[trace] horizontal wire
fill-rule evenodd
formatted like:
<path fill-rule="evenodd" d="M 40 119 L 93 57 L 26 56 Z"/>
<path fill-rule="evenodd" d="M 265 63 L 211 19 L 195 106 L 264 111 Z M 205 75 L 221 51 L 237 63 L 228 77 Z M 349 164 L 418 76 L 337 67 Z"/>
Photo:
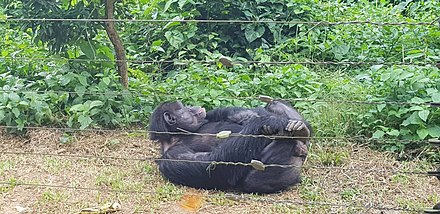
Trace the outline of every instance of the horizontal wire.
<path fill-rule="evenodd" d="M 188 163 L 192 163 L 209 164 L 208 168 L 211 169 L 218 165 L 233 166 L 256 167 L 255 163 L 234 162 L 226 161 L 203 161 L 195 160 L 173 159 L 168 159 L 151 157 L 137 158 L 128 157 L 106 156 L 85 155 L 71 154 L 38 153 L 32 152 L 20 152 L 4 151 L 0 151 L 0 154 L 11 155 L 34 156 L 45 156 L 70 158 L 101 159 L 125 160 L 134 161 L 154 161 L 158 162 L 165 161 L 169 162 Z M 308 169 L 327 170 L 350 171 L 354 172 L 377 173 L 403 174 L 423 176 L 440 176 L 440 172 L 434 171 L 426 172 L 428 171 L 418 171 L 400 170 L 378 169 L 356 168 L 339 167 L 327 166 L 298 166 L 294 164 L 262 164 L 257 165 L 265 168 L 268 167 L 282 168 L 286 169 L 287 168 Z"/>
<path fill-rule="evenodd" d="M 49 127 L 35 126 L 4 126 L 0 125 L 0 128 L 9 129 L 23 129 L 46 130 L 56 130 L 68 132 L 80 131 L 95 132 L 118 132 L 141 133 L 165 134 L 174 135 L 199 136 L 218 137 L 220 132 L 215 134 L 209 133 L 182 132 L 150 131 L 152 130 L 136 129 L 107 129 L 87 128 L 83 129 L 77 128 Z M 364 141 L 366 142 L 371 141 L 388 142 L 386 141 L 399 142 L 424 143 L 428 142 L 424 140 L 414 140 L 392 139 L 378 139 L 358 137 L 310 137 L 288 136 L 266 135 L 257 135 L 234 133 L 232 133 L 226 136 L 229 137 L 244 137 L 261 138 L 265 138 L 273 140 L 278 139 L 299 139 L 322 140 L 339 140 L 360 141 Z"/>
<path fill-rule="evenodd" d="M 158 194 L 152 191 L 145 191 L 125 190 L 105 189 L 100 188 L 82 187 L 72 186 L 58 185 L 38 184 L 33 183 L 15 182 L 4 182 L 0 181 L 0 184 L 4 185 L 17 186 L 30 186 L 39 187 L 58 188 L 70 189 L 79 190 L 98 191 L 104 191 L 115 192 L 128 193 L 147 194 Z"/>
<path fill-rule="evenodd" d="M 408 65 L 427 66 L 429 65 L 434 66 L 438 63 L 434 62 L 391 62 L 369 61 L 343 61 L 339 62 L 333 61 L 255 61 L 249 60 L 251 61 L 232 61 L 231 64 L 240 64 L 244 65 L 253 64 L 278 65 L 289 65 L 293 64 L 312 65 L 389 65 L 387 66 L 396 65 Z M 196 63 L 203 63 L 214 64 L 220 62 L 215 60 L 152 60 L 130 59 L 123 60 L 115 59 L 113 60 L 96 58 L 98 59 L 80 59 L 58 58 L 41 58 L 19 57 L 0 57 L 0 60 L 20 60 L 43 61 L 61 61 L 84 62 L 129 62 L 143 64 L 168 63 L 173 63 L 177 65 L 186 65 Z"/>
<path fill-rule="evenodd" d="M 318 206 L 343 207 L 352 208 L 369 209 L 395 211 L 420 211 L 422 210 L 404 208 L 394 207 L 388 207 L 377 205 L 371 204 L 371 203 L 363 205 L 351 204 L 341 204 L 321 202 L 304 202 L 289 200 L 279 200 L 266 197 L 260 197 L 258 198 L 254 197 L 250 197 L 242 194 L 240 195 L 231 193 L 227 193 L 223 196 L 219 195 L 201 195 L 200 197 L 204 197 L 221 199 L 223 198 L 235 201 L 242 200 L 246 200 L 260 202 L 264 202 L 286 204 L 292 204 L 304 206 Z M 124 190 L 109 189 L 86 187 L 80 187 L 61 185 L 42 184 L 19 182 L 6 182 L 0 181 L 0 185 L 17 186 L 26 186 L 40 188 L 49 188 L 68 189 L 90 191 L 98 191 L 105 192 L 105 191 L 121 193 L 145 194 L 154 195 L 160 195 L 161 193 L 150 191 Z M 185 195 L 185 193 L 166 193 L 175 196 L 181 196 Z"/>
<path fill-rule="evenodd" d="M 51 22 L 124 22 L 133 23 L 137 22 L 158 23 L 178 22 L 189 23 L 212 23 L 241 24 L 287 24 L 292 25 L 296 24 L 303 25 L 326 26 L 343 25 L 364 25 L 364 24 L 380 26 L 397 26 L 406 25 L 415 26 L 419 25 L 423 26 L 430 25 L 435 25 L 436 19 L 431 21 L 409 22 L 405 21 L 401 22 L 386 22 L 364 21 L 356 20 L 358 21 L 339 21 L 335 22 L 323 21 L 291 21 L 269 20 L 222 20 L 192 19 L 127 19 L 82 19 L 60 18 L 8 18 L 6 19 L 0 19 L 0 22 L 32 22 L 36 21 Z"/>
<path fill-rule="evenodd" d="M 346 100 L 324 99 L 295 98 L 271 98 L 274 100 L 281 100 L 291 102 L 313 102 L 336 103 L 361 104 L 370 105 L 388 104 L 393 105 L 409 105 L 426 106 L 430 106 L 434 107 L 440 104 L 433 102 L 425 102 L 423 103 L 419 102 L 397 101 L 373 101 L 351 100 Z M 16 93 L 62 93 L 72 94 L 89 95 L 123 95 L 121 96 L 130 95 L 143 96 L 148 95 L 144 92 L 122 91 L 91 92 L 89 91 L 82 92 L 70 91 L 55 90 L 43 91 L 33 90 L 11 89 L 0 89 L 0 92 L 4 92 L 9 93 L 13 92 Z M 257 100 L 261 97 L 255 97 L 251 96 L 245 97 L 219 96 L 214 99 L 228 99 L 249 100 Z M 182 96 L 168 94 L 161 94 L 162 97 L 177 98 L 185 98 Z M 193 98 L 203 98 L 205 97 L 190 96 Z"/>

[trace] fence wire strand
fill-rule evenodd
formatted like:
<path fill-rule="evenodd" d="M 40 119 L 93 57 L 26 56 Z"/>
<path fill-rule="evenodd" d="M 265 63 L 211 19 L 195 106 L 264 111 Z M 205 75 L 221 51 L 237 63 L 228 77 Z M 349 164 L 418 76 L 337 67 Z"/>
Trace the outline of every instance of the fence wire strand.
<path fill-rule="evenodd" d="M 320 202 L 305 202 L 289 200 L 282 200 L 274 199 L 266 197 L 252 197 L 242 194 L 227 193 L 223 196 L 219 195 L 202 195 L 202 197 L 221 199 L 225 198 L 229 200 L 238 201 L 247 200 L 249 201 L 262 202 L 274 204 L 287 204 L 305 206 L 330 207 L 339 207 L 354 208 L 363 209 L 370 210 L 368 209 L 391 211 L 398 211 L 421 212 L 424 210 L 406 208 L 394 207 L 388 207 L 374 203 L 370 203 L 362 205 L 356 204 L 343 204 Z M 121 193 L 142 194 L 157 195 L 162 193 L 151 191 L 124 190 L 108 189 L 87 187 L 71 186 L 64 185 L 44 184 L 31 183 L 19 182 L 8 182 L 0 181 L 0 185 L 4 185 L 13 187 L 20 186 L 25 186 L 39 188 L 51 188 L 66 189 L 87 191 L 112 192 Z M 185 193 L 166 193 L 176 196 L 183 196 Z"/>
<path fill-rule="evenodd" d="M 415 26 L 425 26 L 436 25 L 437 18 L 431 21 L 401 22 L 381 22 L 366 20 L 344 21 L 328 22 L 330 21 L 292 21 L 270 20 L 241 20 L 199 19 L 131 19 L 82 19 L 60 18 L 9 18 L 5 19 L 0 19 L 0 22 L 102 22 L 135 23 L 168 23 L 172 22 L 193 23 L 204 23 L 227 24 L 276 24 L 299 25 L 329 26 L 342 25 L 364 25 L 387 26 L 400 26 L 404 25 Z"/>
<path fill-rule="evenodd" d="M 247 61 L 232 61 L 231 63 L 234 65 L 249 65 L 253 64 L 266 65 L 290 65 L 294 64 L 309 65 L 345 65 L 349 66 L 372 65 L 380 65 L 391 66 L 395 65 L 400 66 L 404 65 L 427 66 L 435 66 L 438 64 L 435 62 L 402 62 L 368 61 L 302 61 L 258 61 L 251 60 Z M 4 60 L 41 61 L 59 61 L 82 62 L 113 62 L 127 62 L 139 64 L 150 64 L 171 63 L 175 65 L 188 65 L 196 63 L 205 64 L 215 64 L 220 62 L 216 60 L 155 60 L 133 59 L 124 59 L 126 60 L 113 59 L 115 60 L 98 58 L 94 59 L 80 59 L 58 58 L 42 58 L 20 57 L 0 57 L 0 60 Z"/>
<path fill-rule="evenodd" d="M 207 137 L 218 137 L 220 132 L 215 134 L 207 133 L 183 132 L 169 132 L 155 131 L 140 129 L 124 129 L 118 130 L 112 129 L 84 128 L 86 129 L 76 128 L 47 127 L 35 126 L 0 126 L 0 128 L 7 129 L 16 129 L 23 130 L 27 129 L 42 130 L 49 130 L 69 132 L 85 131 L 88 132 L 115 132 L 117 131 L 131 133 L 139 133 L 150 134 L 152 133 L 157 134 L 180 135 Z M 273 140 L 280 139 L 293 139 L 291 140 L 299 139 L 322 140 L 336 140 L 359 141 L 363 141 L 367 142 L 371 141 L 380 142 L 389 142 L 387 141 L 396 142 L 422 143 L 428 143 L 427 141 L 421 140 L 415 140 L 393 139 L 382 139 L 366 138 L 361 136 L 357 137 L 307 137 L 287 136 L 265 135 L 256 135 L 235 133 L 231 133 L 226 137 L 242 137 L 261 138 L 265 138 Z"/>

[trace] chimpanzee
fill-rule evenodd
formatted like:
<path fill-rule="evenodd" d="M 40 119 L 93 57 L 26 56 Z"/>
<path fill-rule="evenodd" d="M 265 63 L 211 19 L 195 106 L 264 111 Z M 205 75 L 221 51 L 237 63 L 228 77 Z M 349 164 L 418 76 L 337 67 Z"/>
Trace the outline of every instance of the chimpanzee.
<path fill-rule="evenodd" d="M 440 210 L 440 203 L 436 203 L 438 204 L 434 205 L 433 209 L 436 210 Z"/>
<path fill-rule="evenodd" d="M 159 168 L 163 175 L 173 183 L 204 189 L 232 190 L 257 193 L 271 193 L 284 190 L 291 186 L 300 182 L 300 168 L 303 164 L 307 153 L 307 148 L 312 131 L 311 127 L 297 111 L 286 102 L 274 100 L 270 102 L 264 107 L 252 108 L 230 107 L 220 108 L 207 112 L 201 107 L 184 106 L 181 102 L 177 101 L 163 103 L 156 108 L 151 116 L 150 129 L 150 139 L 161 143 L 161 149 L 162 159 L 172 159 L 158 161 Z M 249 163 L 253 160 L 258 160 L 265 164 L 293 165 L 298 167 L 283 168 L 279 167 L 268 167 L 263 171 L 246 166 L 224 165 L 210 165 L 209 162 L 214 161 Z M 185 132 L 198 133 L 210 133 L 214 134 L 222 131 L 228 131 L 245 135 L 295 136 L 300 138 L 280 138 L 248 137 L 238 136 L 221 139 L 211 136 L 201 136 L 191 135 Z M 165 134 L 156 132 L 174 132 L 182 134 Z M 171 160 L 179 160 L 202 161 L 198 162 L 173 161 Z"/>

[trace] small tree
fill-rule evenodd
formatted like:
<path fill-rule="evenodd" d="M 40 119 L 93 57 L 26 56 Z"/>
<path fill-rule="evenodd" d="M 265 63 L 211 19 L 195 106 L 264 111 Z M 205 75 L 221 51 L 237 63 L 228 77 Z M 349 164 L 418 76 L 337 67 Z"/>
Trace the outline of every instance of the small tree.
<path fill-rule="evenodd" d="M 124 88 L 128 88 L 128 70 L 124 46 L 123 45 L 116 30 L 114 22 L 110 21 L 102 22 L 73 22 L 65 19 L 107 19 L 112 20 L 115 16 L 114 0 L 81 0 L 72 1 L 70 0 L 41 0 L 37 1 L 23 0 L 3 0 L 0 4 L 4 9 L 5 14 L 14 18 L 57 19 L 61 21 L 38 21 L 18 22 L 17 25 L 21 26 L 23 30 L 31 29 L 35 38 L 34 43 L 43 42 L 49 49 L 53 53 L 63 53 L 67 56 L 66 49 L 70 46 L 75 46 L 93 39 L 99 32 L 99 30 L 105 29 L 109 38 L 113 45 L 116 55 L 116 61 L 121 83 Z"/>

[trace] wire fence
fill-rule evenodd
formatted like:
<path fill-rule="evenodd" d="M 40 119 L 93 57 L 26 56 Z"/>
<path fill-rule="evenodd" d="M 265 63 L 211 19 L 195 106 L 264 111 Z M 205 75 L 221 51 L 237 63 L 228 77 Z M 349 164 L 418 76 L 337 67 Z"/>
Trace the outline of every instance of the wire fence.
<path fill-rule="evenodd" d="M 80 129 L 82 128 L 56 127 L 30 126 L 0 126 L 0 128 L 4 129 L 33 130 L 49 130 L 69 132 L 115 132 L 115 131 L 131 133 L 157 134 L 176 135 L 197 136 L 204 137 L 221 138 L 236 137 L 259 138 L 265 138 L 273 140 L 280 139 L 289 139 L 293 140 L 300 139 L 307 139 L 316 141 L 323 140 L 341 140 L 355 142 L 395 142 L 416 143 L 437 144 L 437 139 L 431 139 L 427 141 L 423 140 L 396 139 L 385 139 L 367 138 L 364 136 L 353 137 L 323 136 L 315 137 L 317 136 L 306 137 L 288 136 L 266 135 L 257 135 L 234 133 L 225 132 L 211 133 L 201 133 L 184 131 L 178 132 L 169 132 L 153 131 L 142 129 L 112 129 L 92 128 L 88 128 Z"/>
<path fill-rule="evenodd" d="M 137 22 L 148 23 L 167 23 L 171 22 L 194 23 L 199 23 L 232 24 L 276 24 L 299 25 L 329 26 L 340 25 L 362 25 L 391 26 L 397 26 L 406 25 L 415 26 L 419 25 L 426 26 L 435 25 L 439 18 L 437 18 L 431 21 L 419 22 L 381 22 L 365 20 L 347 21 L 338 21 L 334 22 L 322 21 L 291 21 L 269 20 L 220 20 L 186 19 L 188 20 L 182 19 L 81 19 L 59 18 L 9 18 L 5 19 L 0 19 L 0 22 L 110 22 L 133 23 Z"/>
<path fill-rule="evenodd" d="M 433 61 L 421 62 L 414 62 L 410 61 L 408 62 L 402 61 L 398 62 L 374 61 L 259 61 L 249 60 L 247 61 L 230 61 L 234 65 L 291 65 L 295 64 L 306 65 L 332 65 L 339 66 L 337 65 L 356 66 L 366 65 L 370 66 L 373 65 L 396 66 L 410 65 L 419 66 L 437 66 L 438 63 Z M 19 57 L 0 57 L 0 60 L 32 61 L 58 61 L 81 62 L 95 62 L 99 63 L 108 62 L 128 62 L 140 64 L 152 64 L 167 63 L 171 63 L 175 65 L 188 65 L 196 63 L 203 64 L 215 64 L 220 62 L 217 60 L 155 60 L 133 59 L 127 59 L 123 60 L 115 59 L 103 59 L 99 58 L 91 59 L 58 58 L 41 58 Z"/>

